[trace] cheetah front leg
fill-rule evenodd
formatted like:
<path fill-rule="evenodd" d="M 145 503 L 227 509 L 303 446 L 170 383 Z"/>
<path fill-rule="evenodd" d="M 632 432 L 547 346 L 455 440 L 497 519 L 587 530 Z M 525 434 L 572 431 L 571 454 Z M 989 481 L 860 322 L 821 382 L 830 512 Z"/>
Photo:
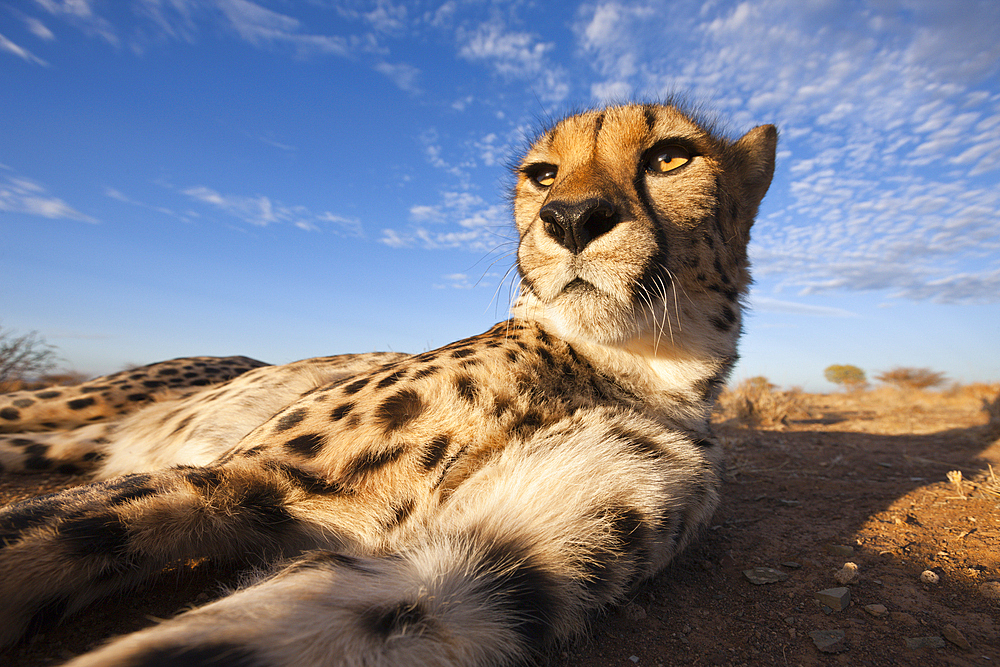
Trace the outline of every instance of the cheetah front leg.
<path fill-rule="evenodd" d="M 621 601 L 634 584 L 653 575 L 708 521 L 717 502 L 716 448 L 662 431 L 651 423 L 604 409 L 544 430 L 527 442 L 513 444 L 453 488 L 436 513 L 414 529 L 409 539 L 387 558 L 354 558 L 326 551 L 311 553 L 265 581 L 161 625 L 127 637 L 72 663 L 73 667 L 232 664 L 270 666 L 481 666 L 520 663 L 580 632 L 593 611 Z"/>
<path fill-rule="evenodd" d="M 128 475 L 17 503 L 0 512 L 0 647 L 45 623 L 72 613 L 97 598 L 130 588 L 177 560 L 205 557 L 230 562 L 262 565 L 320 545 L 343 546 L 336 531 L 316 523 L 324 514 L 313 509 L 327 497 L 336 495 L 340 489 L 287 464 L 257 460 L 253 466 L 241 459 L 222 466 L 177 468 L 157 473 Z"/>

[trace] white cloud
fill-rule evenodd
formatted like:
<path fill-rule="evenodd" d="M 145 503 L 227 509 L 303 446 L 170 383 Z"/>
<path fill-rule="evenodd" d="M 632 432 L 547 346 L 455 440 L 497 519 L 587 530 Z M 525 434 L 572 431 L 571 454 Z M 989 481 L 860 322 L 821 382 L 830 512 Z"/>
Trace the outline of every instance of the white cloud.
<path fill-rule="evenodd" d="M 81 29 L 88 35 L 97 36 L 114 45 L 118 45 L 119 39 L 111 23 L 97 14 L 94 10 L 95 0 L 35 0 L 36 3 L 51 14 L 64 19 Z"/>
<path fill-rule="evenodd" d="M 506 26 L 495 19 L 489 22 L 480 24 L 474 29 L 461 28 L 458 32 L 459 56 L 470 61 L 485 61 L 502 77 L 513 80 L 525 80 L 531 82 L 533 91 L 544 101 L 556 103 L 565 99 L 569 92 L 568 75 L 564 68 L 556 64 L 548 54 L 554 49 L 554 43 L 540 41 L 537 36 L 531 33 L 508 30 Z"/>
<path fill-rule="evenodd" d="M 62 200 L 49 194 L 44 186 L 27 178 L 16 176 L 4 176 L 0 181 L 0 211 L 35 215 L 51 219 L 67 219 L 96 224 L 98 220 L 75 209 Z"/>
<path fill-rule="evenodd" d="M 250 197 L 235 195 L 224 195 L 206 186 L 194 186 L 181 191 L 181 193 L 198 202 L 212 206 L 246 223 L 261 227 L 279 223 L 291 224 L 306 231 L 317 231 L 332 226 L 336 232 L 351 236 L 359 236 L 363 233 L 360 220 L 335 215 L 329 212 L 315 213 L 303 206 L 287 206 L 262 195 Z"/>
<path fill-rule="evenodd" d="M 6 51 L 28 62 L 44 66 L 48 66 L 47 62 L 39 58 L 26 49 L 21 47 L 7 39 L 4 35 L 0 34 L 0 51 Z"/>
<path fill-rule="evenodd" d="M 380 242 L 393 247 L 421 247 L 427 249 L 459 248 L 477 251 L 492 251 L 508 242 L 512 233 L 509 212 L 504 205 L 490 204 L 477 195 L 467 192 L 453 191 L 443 193 L 440 203 L 436 205 L 413 205 L 410 210 L 410 219 L 413 224 L 405 230 L 384 229 Z"/>
<path fill-rule="evenodd" d="M 859 317 L 856 313 L 844 309 L 806 304 L 781 300 L 762 296 L 752 293 L 749 299 L 749 304 L 752 311 L 814 316 L 844 318 Z"/>
<path fill-rule="evenodd" d="M 25 21 L 30 32 L 40 39 L 47 41 L 51 41 L 55 40 L 54 34 L 38 19 L 31 17 L 26 17 Z"/>
<path fill-rule="evenodd" d="M 420 92 L 417 80 L 420 74 L 420 70 L 413 66 L 406 63 L 398 63 L 392 64 L 384 62 L 375 64 L 375 70 L 388 77 L 396 86 L 402 90 L 413 93 Z"/>

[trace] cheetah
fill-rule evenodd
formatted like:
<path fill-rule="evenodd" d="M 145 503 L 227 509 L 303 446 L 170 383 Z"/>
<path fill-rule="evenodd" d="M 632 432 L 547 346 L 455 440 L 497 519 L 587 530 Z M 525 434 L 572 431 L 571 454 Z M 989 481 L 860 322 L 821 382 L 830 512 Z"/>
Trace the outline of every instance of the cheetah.
<path fill-rule="evenodd" d="M 750 281 L 747 247 L 751 226 L 773 175 L 777 130 L 764 124 L 733 141 L 673 103 L 614 105 L 566 117 L 537 135 L 514 170 L 512 215 L 519 238 L 516 262 L 521 284 L 509 319 L 478 335 L 420 354 L 345 355 L 270 367 L 251 360 L 200 360 L 225 382 L 170 382 L 196 361 L 179 360 L 65 389 L 7 395 L 0 407 L 7 429 L 0 447 L 6 471 L 90 469 L 95 482 L 5 507 L 0 516 L 0 641 L 8 644 L 103 597 L 131 589 L 174 563 L 205 559 L 254 568 L 256 577 L 227 596 L 73 659 L 73 666 L 231 665 L 472 666 L 523 664 L 582 634 L 596 612 L 624 601 L 631 590 L 663 569 L 707 525 L 719 501 L 722 450 L 710 432 L 708 415 L 737 357 L 744 297 Z M 136 382 L 169 392 L 129 401 Z"/>

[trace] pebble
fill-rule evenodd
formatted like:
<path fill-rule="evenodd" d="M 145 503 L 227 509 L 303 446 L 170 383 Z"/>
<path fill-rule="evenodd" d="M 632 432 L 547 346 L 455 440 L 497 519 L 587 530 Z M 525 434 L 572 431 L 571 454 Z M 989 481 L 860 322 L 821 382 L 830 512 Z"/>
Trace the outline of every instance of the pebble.
<path fill-rule="evenodd" d="M 971 650 L 972 646 L 960 631 L 954 625 L 947 625 L 942 628 L 942 634 L 945 639 L 964 650 Z"/>
<path fill-rule="evenodd" d="M 818 630 L 809 632 L 809 635 L 818 649 L 822 652 L 829 653 L 838 653 L 847 650 L 845 639 L 845 632 L 842 630 Z"/>
<path fill-rule="evenodd" d="M 633 663 L 637 663 L 639 662 L 639 658 L 640 657 L 632 655 L 634 656 L 630 656 L 629 660 L 633 662 Z"/>
<path fill-rule="evenodd" d="M 622 610 L 626 619 L 631 622 L 636 622 L 647 618 L 647 612 L 642 606 L 634 602 L 629 602 Z"/>
<path fill-rule="evenodd" d="M 1000 582 L 992 581 L 980 585 L 979 589 L 982 595 L 988 599 L 1000 601 Z"/>
<path fill-rule="evenodd" d="M 926 584 L 939 584 L 940 578 L 938 574 L 930 570 L 924 570 L 920 575 L 920 581 Z"/>
<path fill-rule="evenodd" d="M 790 578 L 788 574 L 777 569 L 764 567 L 754 567 L 754 568 L 743 571 L 744 576 L 752 583 L 756 585 L 761 585 L 774 583 L 784 581 Z"/>
<path fill-rule="evenodd" d="M 830 588 L 815 593 L 815 598 L 823 605 L 834 611 L 840 611 L 847 608 L 850 602 L 850 590 L 846 588 Z"/>
<path fill-rule="evenodd" d="M 780 563 L 781 566 L 791 569 L 799 569 L 802 567 L 800 563 L 793 561 L 785 561 Z"/>
<path fill-rule="evenodd" d="M 858 566 L 852 562 L 847 562 L 841 569 L 835 572 L 834 578 L 841 586 L 856 582 L 858 578 Z"/>
<path fill-rule="evenodd" d="M 890 612 L 890 617 L 892 621 L 901 623 L 912 626 L 916 626 L 919 625 L 919 621 L 915 617 L 908 613 L 904 612 L 894 612 Z"/>
<path fill-rule="evenodd" d="M 944 640 L 939 636 L 927 636 L 923 637 L 907 638 L 905 640 L 906 647 L 910 649 L 931 648 L 944 648 L 946 644 Z"/>
<path fill-rule="evenodd" d="M 869 614 L 877 618 L 882 618 L 887 617 L 889 613 L 887 609 L 884 605 L 880 604 L 869 604 L 864 607 L 864 610 Z"/>

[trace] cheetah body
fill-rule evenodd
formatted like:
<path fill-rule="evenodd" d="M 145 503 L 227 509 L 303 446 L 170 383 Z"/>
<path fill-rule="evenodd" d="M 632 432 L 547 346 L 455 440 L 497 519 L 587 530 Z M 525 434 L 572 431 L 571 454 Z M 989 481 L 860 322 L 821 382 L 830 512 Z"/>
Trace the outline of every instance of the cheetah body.
<path fill-rule="evenodd" d="M 589 617 L 662 569 L 705 525 L 717 505 L 721 452 L 708 427 L 709 411 L 736 358 L 742 297 L 749 282 L 746 248 L 750 227 L 773 172 L 776 133 L 770 125 L 756 128 L 736 142 L 719 137 L 671 105 L 628 105 L 571 116 L 538 136 L 519 165 L 514 195 L 521 291 L 511 318 L 480 335 L 418 355 L 348 355 L 251 369 L 226 382 L 156 401 L 134 413 L 65 432 L 0 435 L 0 459 L 11 469 L 96 465 L 95 483 L 9 507 L 0 514 L 0 636 L 10 642 L 47 617 L 65 615 L 104 595 L 129 589 L 176 560 L 204 558 L 276 568 L 255 583 L 222 599 L 77 659 L 77 665 L 231 664 L 246 665 L 487 665 L 520 663 L 584 630 Z M 68 401 L 61 412 L 47 423 L 67 424 Z M 17 413 L 22 431 L 32 428 L 30 414 Z"/>

